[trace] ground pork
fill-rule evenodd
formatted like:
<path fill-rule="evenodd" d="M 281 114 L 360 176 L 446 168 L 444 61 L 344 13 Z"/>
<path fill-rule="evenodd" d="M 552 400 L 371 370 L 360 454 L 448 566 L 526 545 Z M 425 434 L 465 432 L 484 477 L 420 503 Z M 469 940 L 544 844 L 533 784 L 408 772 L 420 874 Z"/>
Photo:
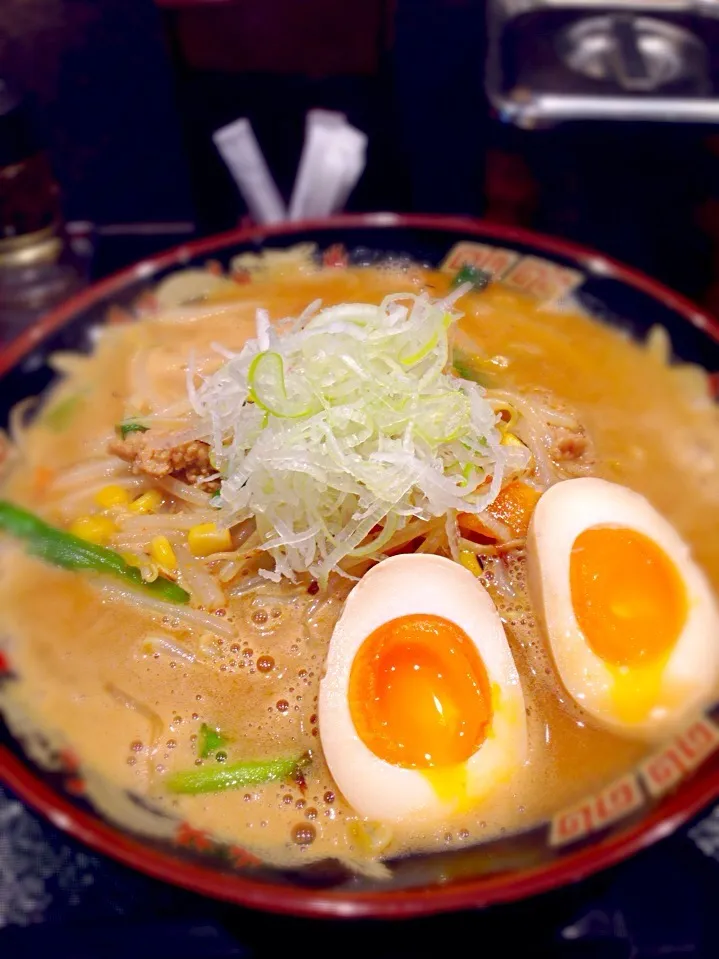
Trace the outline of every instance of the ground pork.
<path fill-rule="evenodd" d="M 567 430 L 562 430 L 555 444 L 555 458 L 560 461 L 565 460 L 577 459 L 586 455 L 589 447 L 589 443 L 586 435 L 582 432 L 575 432 Z"/>
<path fill-rule="evenodd" d="M 216 472 L 209 460 L 210 447 L 204 442 L 195 440 L 167 448 L 158 448 L 151 443 L 147 432 L 132 432 L 123 439 L 115 439 L 110 442 L 108 448 L 109 452 L 130 463 L 133 472 L 137 474 L 143 473 L 156 478 L 172 476 L 189 484 L 195 484 Z M 219 488 L 219 480 L 212 480 L 201 484 L 204 491 L 211 492 Z"/>
<path fill-rule="evenodd" d="M 570 475 L 579 475 L 590 469 L 596 463 L 596 457 L 590 440 L 584 429 L 572 430 L 562 427 L 556 431 L 551 452 L 552 458 L 559 468 Z"/>

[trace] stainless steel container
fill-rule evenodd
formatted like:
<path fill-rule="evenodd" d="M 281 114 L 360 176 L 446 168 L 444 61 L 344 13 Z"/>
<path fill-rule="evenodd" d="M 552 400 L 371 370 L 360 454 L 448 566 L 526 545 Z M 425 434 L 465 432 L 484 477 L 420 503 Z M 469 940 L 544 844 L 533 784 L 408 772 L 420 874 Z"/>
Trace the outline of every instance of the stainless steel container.
<path fill-rule="evenodd" d="M 487 91 L 491 102 L 502 118 L 525 128 L 578 119 L 646 120 L 712 123 L 719 122 L 719 0 L 626 0 L 610 4 L 588 0 L 488 0 L 488 26 Z"/>

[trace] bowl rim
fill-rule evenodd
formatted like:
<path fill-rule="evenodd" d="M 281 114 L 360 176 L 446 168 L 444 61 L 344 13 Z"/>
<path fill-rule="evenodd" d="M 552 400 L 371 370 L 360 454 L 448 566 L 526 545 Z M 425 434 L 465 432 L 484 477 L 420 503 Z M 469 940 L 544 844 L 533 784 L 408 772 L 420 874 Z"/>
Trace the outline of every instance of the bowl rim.
<path fill-rule="evenodd" d="M 414 888 L 354 892 L 323 890 L 255 881 L 250 875 L 219 873 L 210 867 L 181 860 L 171 853 L 149 847 L 93 813 L 86 812 L 54 789 L 7 748 L 0 745 L 0 781 L 54 825 L 94 850 L 155 878 L 218 899 L 270 912 L 309 917 L 356 918 L 407 918 L 511 902 L 577 882 L 628 857 L 667 836 L 719 796 L 719 766 L 713 773 L 691 779 L 633 826 L 576 851 L 562 854 L 556 861 L 533 868 Z M 640 272 L 587 247 L 520 228 L 465 217 L 425 214 L 365 213 L 273 225 L 242 227 L 179 245 L 115 273 L 79 293 L 39 320 L 0 350 L 0 377 L 11 369 L 44 340 L 83 310 L 116 293 L 131 282 L 232 245 L 279 236 L 346 228 L 402 228 L 432 230 L 530 246 L 534 252 L 565 257 L 591 274 L 617 279 L 659 300 L 718 343 L 719 321 L 686 298 Z"/>

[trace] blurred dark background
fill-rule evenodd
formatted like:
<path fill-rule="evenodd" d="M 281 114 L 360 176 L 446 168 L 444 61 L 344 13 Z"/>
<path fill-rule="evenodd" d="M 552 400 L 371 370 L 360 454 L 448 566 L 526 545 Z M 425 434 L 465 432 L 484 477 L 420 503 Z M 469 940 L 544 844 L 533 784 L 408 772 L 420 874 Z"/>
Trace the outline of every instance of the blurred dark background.
<path fill-rule="evenodd" d="M 347 205 L 352 210 L 448 211 L 519 224 L 584 242 L 637 266 L 709 306 L 719 305 L 713 278 L 719 250 L 719 135 L 708 125 L 657 122 L 581 121 L 526 130 L 501 122 L 484 93 L 487 9 L 480 0 L 141 0 L 4 0 L 0 4 L 0 76 L 26 95 L 61 188 L 65 219 L 90 221 L 117 233 L 129 224 L 153 223 L 168 246 L 175 234 L 192 231 L 203 234 L 231 227 L 247 212 L 211 141 L 212 130 L 241 116 L 249 117 L 281 191 L 289 196 L 302 145 L 305 111 L 317 106 L 342 110 L 369 138 L 367 170 Z M 132 259 L 132 244 L 125 243 L 122 254 Z"/>

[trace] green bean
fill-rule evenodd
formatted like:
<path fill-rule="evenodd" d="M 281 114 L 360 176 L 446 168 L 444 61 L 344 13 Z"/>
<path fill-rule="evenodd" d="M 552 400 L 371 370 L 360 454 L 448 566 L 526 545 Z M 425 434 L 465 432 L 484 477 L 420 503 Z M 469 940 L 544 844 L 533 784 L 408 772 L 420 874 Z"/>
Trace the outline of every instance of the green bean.
<path fill-rule="evenodd" d="M 168 776 L 166 783 L 170 792 L 181 794 L 199 794 L 245 787 L 251 785 L 287 779 L 297 772 L 301 765 L 301 761 L 293 759 L 278 759 L 280 760 L 235 762 L 230 764 L 213 763 L 193 770 L 177 772 Z"/>
<path fill-rule="evenodd" d="M 189 602 L 189 594 L 177 584 L 163 577 L 159 577 L 153 582 L 145 582 L 137 568 L 128 564 L 118 553 L 106 547 L 90 543 L 70 533 L 51 526 L 33 514 L 6 501 L 0 500 L 0 530 L 24 542 L 29 553 L 40 558 L 53 565 L 70 570 L 86 570 L 110 575 L 123 580 L 167 602 L 182 604 Z"/>

